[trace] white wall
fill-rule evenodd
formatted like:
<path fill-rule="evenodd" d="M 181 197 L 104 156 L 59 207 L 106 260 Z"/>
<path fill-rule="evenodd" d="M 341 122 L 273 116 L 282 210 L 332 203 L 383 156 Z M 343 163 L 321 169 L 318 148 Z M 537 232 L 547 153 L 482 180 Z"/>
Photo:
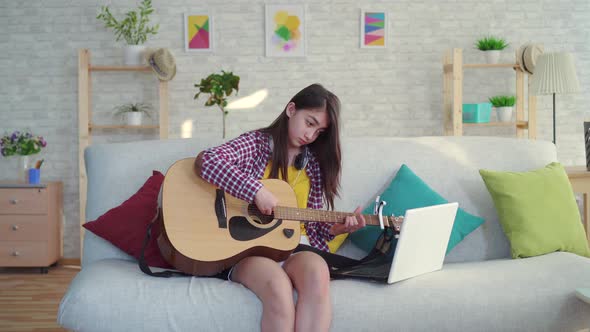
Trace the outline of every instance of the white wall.
<path fill-rule="evenodd" d="M 512 61 L 515 49 L 525 41 L 543 42 L 547 51 L 569 51 L 574 53 L 582 94 L 557 96 L 559 158 L 565 164 L 584 164 L 582 124 L 588 113 L 586 107 L 590 102 L 590 2 L 586 0 L 554 1 L 477 1 L 473 0 L 453 1 L 426 0 L 422 1 L 298 1 L 306 3 L 307 57 L 296 59 L 264 57 L 264 2 L 249 0 L 215 0 L 199 1 L 177 0 L 154 0 L 155 14 L 152 21 L 160 24 L 160 33 L 148 41 L 147 46 L 170 48 L 176 57 L 179 72 L 170 85 L 170 137 L 188 136 L 197 132 L 221 136 L 221 116 L 219 110 L 203 107 L 204 100 L 193 101 L 194 84 L 210 73 L 225 69 L 241 75 L 240 98 L 266 88 L 269 96 L 254 109 L 232 111 L 228 118 L 229 137 L 268 124 L 282 109 L 289 98 L 301 88 L 311 83 L 320 82 L 337 94 L 343 102 L 343 135 L 413 136 L 442 134 L 442 76 L 441 61 L 444 50 L 454 47 L 464 48 L 464 62 L 483 62 L 483 55 L 472 48 L 475 39 L 486 34 L 499 34 L 512 44 L 502 55 L 504 61 Z M 42 178 L 64 181 L 66 222 L 64 257 L 79 257 L 78 241 L 77 49 L 90 48 L 94 64 L 121 64 L 121 43 L 115 43 L 112 31 L 105 29 L 95 17 L 101 5 L 116 3 L 113 12 L 119 14 L 135 7 L 135 1 L 20 1 L 0 0 L 0 134 L 27 128 L 47 138 L 48 146 L 41 156 L 46 159 Z M 111 122 L 111 108 L 122 103 L 142 101 L 158 104 L 154 80 L 147 74 L 122 74 L 98 73 L 94 75 L 93 105 L 96 122 Z M 183 52 L 183 13 L 208 9 L 214 14 L 215 50 L 209 54 Z M 465 73 L 464 102 L 483 101 L 489 95 L 514 92 L 514 75 L 509 69 Z M 386 10 L 390 18 L 390 46 L 384 50 L 359 49 L 359 10 L 363 7 Z M 551 97 L 538 97 L 538 139 L 551 140 Z M 150 134 L 103 132 L 95 142 L 128 140 L 154 136 Z M 0 180 L 14 178 L 16 160 L 1 158 L 0 163 Z M 512 129 L 469 129 L 468 134 L 487 135 L 513 135 Z"/>

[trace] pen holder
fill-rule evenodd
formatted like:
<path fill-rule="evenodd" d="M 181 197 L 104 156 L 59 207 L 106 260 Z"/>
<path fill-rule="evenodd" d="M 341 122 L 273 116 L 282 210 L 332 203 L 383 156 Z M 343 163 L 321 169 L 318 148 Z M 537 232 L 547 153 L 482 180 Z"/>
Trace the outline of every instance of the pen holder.
<path fill-rule="evenodd" d="M 32 168 L 28 170 L 28 180 L 29 184 L 39 184 L 40 182 L 40 169 L 34 168 Z"/>

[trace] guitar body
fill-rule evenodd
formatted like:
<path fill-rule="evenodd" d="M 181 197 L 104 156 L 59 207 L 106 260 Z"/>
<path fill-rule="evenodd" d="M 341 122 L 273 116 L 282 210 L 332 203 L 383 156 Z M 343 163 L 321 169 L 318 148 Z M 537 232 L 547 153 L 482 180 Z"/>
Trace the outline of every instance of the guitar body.
<path fill-rule="evenodd" d="M 249 256 L 263 256 L 278 261 L 285 260 L 300 242 L 300 228 L 299 221 L 278 219 L 261 215 L 255 207 L 224 192 L 200 178 L 194 172 L 194 157 L 177 161 L 167 172 L 163 183 L 161 221 L 161 234 L 157 241 L 164 259 L 182 272 L 198 276 L 209 276 L 214 275 L 234 265 L 242 259 Z M 290 185 L 280 179 L 262 180 L 263 185 L 277 197 L 280 206 L 297 207 L 296 197 Z"/>

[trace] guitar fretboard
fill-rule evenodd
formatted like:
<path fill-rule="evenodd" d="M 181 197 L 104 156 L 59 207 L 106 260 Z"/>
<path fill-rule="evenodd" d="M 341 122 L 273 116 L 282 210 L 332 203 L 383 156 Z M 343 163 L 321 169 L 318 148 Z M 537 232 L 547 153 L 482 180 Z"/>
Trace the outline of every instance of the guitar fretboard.
<path fill-rule="evenodd" d="M 319 210 L 305 209 L 286 207 L 274 207 L 274 218 L 303 221 L 327 222 L 330 223 L 343 223 L 347 216 L 353 216 L 353 213 L 343 212 L 338 212 Z M 367 225 L 379 225 L 379 219 L 377 215 L 371 215 L 363 214 Z M 384 223 L 387 223 L 387 217 L 384 216 Z"/>

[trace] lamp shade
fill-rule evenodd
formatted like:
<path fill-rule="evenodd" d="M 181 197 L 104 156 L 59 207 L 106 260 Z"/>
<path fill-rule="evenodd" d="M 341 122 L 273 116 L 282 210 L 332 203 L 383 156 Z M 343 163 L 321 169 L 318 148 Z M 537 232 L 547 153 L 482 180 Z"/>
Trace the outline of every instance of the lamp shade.
<path fill-rule="evenodd" d="M 551 94 L 572 93 L 579 92 L 580 88 L 578 79 L 576 73 L 572 54 L 568 53 L 546 53 L 539 56 L 535 69 L 534 75 L 532 75 L 531 84 L 531 93 L 535 95 Z"/>

